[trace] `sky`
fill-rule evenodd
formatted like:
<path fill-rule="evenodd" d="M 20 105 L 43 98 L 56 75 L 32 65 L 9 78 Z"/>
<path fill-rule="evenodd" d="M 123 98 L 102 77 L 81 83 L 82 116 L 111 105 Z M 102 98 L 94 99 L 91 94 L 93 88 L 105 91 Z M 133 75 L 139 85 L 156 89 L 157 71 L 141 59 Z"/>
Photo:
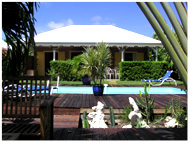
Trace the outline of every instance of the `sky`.
<path fill-rule="evenodd" d="M 154 31 L 151 26 L 141 10 L 135 2 L 40 2 L 37 11 L 35 11 L 35 16 L 36 20 L 35 27 L 38 34 L 52 30 L 58 28 L 70 25 L 107 25 L 107 24 L 116 26 L 127 30 L 147 36 L 152 38 Z M 171 25 L 167 19 L 167 17 L 164 12 L 159 2 L 155 2 L 155 4 L 163 15 L 166 20 L 171 28 Z M 171 6 L 174 7 L 173 3 Z M 4 39 L 4 36 L 1 37 Z"/>

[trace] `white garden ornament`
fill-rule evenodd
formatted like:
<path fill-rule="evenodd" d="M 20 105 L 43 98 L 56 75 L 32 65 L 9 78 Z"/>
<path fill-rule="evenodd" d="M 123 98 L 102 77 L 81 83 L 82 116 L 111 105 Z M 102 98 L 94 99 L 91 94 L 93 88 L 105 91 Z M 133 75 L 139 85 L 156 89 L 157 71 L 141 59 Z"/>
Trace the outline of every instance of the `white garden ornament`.
<path fill-rule="evenodd" d="M 179 125 L 179 124 L 176 119 L 169 116 L 167 116 L 165 120 L 168 122 L 164 123 L 164 126 L 167 128 L 171 128 L 169 127 L 173 128 Z"/>
<path fill-rule="evenodd" d="M 134 112 L 137 112 L 138 114 L 139 110 L 139 109 L 136 103 L 133 98 L 129 97 L 129 102 L 132 106 L 134 110 Z"/>
<path fill-rule="evenodd" d="M 94 112 L 90 112 L 87 116 L 87 119 L 90 126 L 90 128 L 107 128 L 109 127 L 105 124 L 104 117 L 105 116 L 103 112 L 104 107 L 104 103 L 103 105 L 99 100 L 97 103 L 97 104 L 98 105 L 91 108 L 95 111 Z"/>
<path fill-rule="evenodd" d="M 129 102 L 132 106 L 134 110 L 135 111 L 131 111 L 129 115 L 130 116 L 128 116 L 131 121 L 131 125 L 126 125 L 122 127 L 124 128 L 132 128 L 132 126 L 135 126 L 139 120 L 140 118 L 141 120 L 142 116 L 140 112 L 139 114 L 139 109 L 136 103 L 133 98 L 129 97 Z"/>
<path fill-rule="evenodd" d="M 141 119 L 142 117 L 141 113 L 139 113 L 139 109 L 135 101 L 134 101 L 134 99 L 130 97 L 129 97 L 129 102 L 132 106 L 134 110 L 135 110 L 130 112 L 129 116 L 128 116 L 131 121 L 133 117 L 136 120 L 138 118 Z M 137 116 L 135 117 L 135 116 Z M 136 117 L 138 117 L 136 118 Z"/>

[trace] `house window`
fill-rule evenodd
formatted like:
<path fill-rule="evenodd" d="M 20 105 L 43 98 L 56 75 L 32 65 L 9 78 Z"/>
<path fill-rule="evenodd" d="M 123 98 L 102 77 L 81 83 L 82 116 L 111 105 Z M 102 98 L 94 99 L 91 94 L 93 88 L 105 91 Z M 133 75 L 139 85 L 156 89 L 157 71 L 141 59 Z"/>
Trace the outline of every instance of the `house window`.
<path fill-rule="evenodd" d="M 136 61 L 136 53 L 125 53 L 125 59 L 123 60 L 128 61 Z"/>
<path fill-rule="evenodd" d="M 71 52 L 71 59 L 75 58 L 74 57 L 79 55 L 83 53 L 81 52 Z"/>

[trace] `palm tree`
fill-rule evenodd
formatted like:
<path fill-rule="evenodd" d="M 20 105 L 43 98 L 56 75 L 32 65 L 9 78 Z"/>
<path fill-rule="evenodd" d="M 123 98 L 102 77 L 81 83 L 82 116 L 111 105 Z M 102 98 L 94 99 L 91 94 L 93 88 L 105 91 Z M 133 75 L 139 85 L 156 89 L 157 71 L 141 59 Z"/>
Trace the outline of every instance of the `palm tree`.
<path fill-rule="evenodd" d="M 110 64 L 111 53 L 109 49 L 106 45 L 106 44 L 102 42 L 97 44 L 97 47 L 93 47 L 85 48 L 85 52 L 81 55 L 82 60 L 83 68 L 87 70 L 90 74 L 92 81 L 94 81 L 95 84 L 98 84 L 98 80 L 100 85 L 101 85 L 106 73 L 106 66 L 107 68 Z"/>
<path fill-rule="evenodd" d="M 3 66 L 3 76 L 11 75 L 13 76 L 17 76 L 21 74 L 22 73 L 24 73 L 27 68 L 27 63 L 29 51 L 30 47 L 31 48 L 35 51 L 35 48 L 34 35 L 36 32 L 34 26 L 35 21 L 34 14 L 34 9 L 38 10 L 37 9 L 38 4 L 37 3 L 29 2 L 3 2 L 2 5 L 2 29 L 6 39 L 7 43 L 7 44 L 11 46 L 11 49 L 9 48 L 7 53 L 6 62 Z M 35 52 L 34 52 L 34 56 L 35 56 Z"/>
<path fill-rule="evenodd" d="M 138 5 L 150 23 L 154 29 L 165 48 L 171 58 L 181 77 L 187 89 L 187 10 L 183 2 L 174 2 L 174 4 L 176 8 L 179 15 L 181 21 L 181 25 L 170 6 L 167 2 L 161 2 L 161 4 L 173 26 L 176 33 L 175 37 L 173 33 L 172 31 L 154 4 L 155 3 L 149 2 L 145 2 L 147 3 L 141 2 L 137 2 Z M 176 38 L 177 35 L 178 38 Z M 178 41 L 179 38 L 179 43 Z"/>

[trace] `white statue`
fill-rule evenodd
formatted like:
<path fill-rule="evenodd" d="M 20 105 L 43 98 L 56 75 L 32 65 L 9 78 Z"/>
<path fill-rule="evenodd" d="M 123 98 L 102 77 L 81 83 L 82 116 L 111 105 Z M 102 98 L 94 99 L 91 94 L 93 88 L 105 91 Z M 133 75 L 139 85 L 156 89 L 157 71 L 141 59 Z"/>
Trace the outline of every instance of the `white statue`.
<path fill-rule="evenodd" d="M 134 112 L 137 112 L 138 114 L 139 110 L 139 109 L 136 103 L 133 98 L 129 97 L 129 102 L 132 106 L 134 110 Z"/>
<path fill-rule="evenodd" d="M 104 119 L 104 115 L 103 111 L 104 107 L 104 103 L 103 105 L 99 100 L 97 103 L 97 104 L 98 105 L 91 108 L 95 111 L 94 112 L 90 112 L 87 116 L 88 123 L 90 124 L 90 128 L 107 128 L 109 127 L 105 124 Z"/>
<path fill-rule="evenodd" d="M 136 103 L 133 98 L 129 97 L 129 102 L 132 106 L 134 110 L 135 111 L 131 111 L 128 117 L 129 117 L 130 121 L 133 117 L 133 116 L 137 116 L 137 118 L 141 119 L 142 117 L 141 113 L 139 113 L 139 109 Z M 136 119 L 136 118 L 135 117 L 135 119 Z"/>
<path fill-rule="evenodd" d="M 142 117 L 141 112 L 140 114 L 139 109 L 136 103 L 133 98 L 129 97 L 129 102 L 132 106 L 134 110 L 133 112 L 132 110 L 128 116 L 131 121 L 131 125 L 124 126 L 123 128 L 129 128 L 133 127 L 138 123 L 139 119 L 143 118 Z"/>

